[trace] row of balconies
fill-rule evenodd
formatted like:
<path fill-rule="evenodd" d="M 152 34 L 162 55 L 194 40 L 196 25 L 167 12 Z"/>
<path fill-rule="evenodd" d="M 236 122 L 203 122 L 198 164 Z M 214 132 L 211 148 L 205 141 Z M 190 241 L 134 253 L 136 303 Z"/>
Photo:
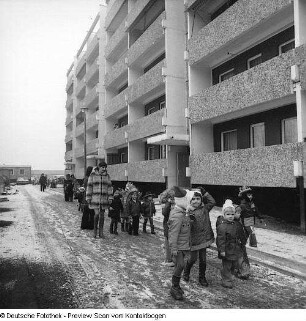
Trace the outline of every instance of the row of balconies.
<path fill-rule="evenodd" d="M 104 138 L 104 149 L 116 148 L 127 143 L 127 141 L 133 141 L 141 139 L 164 132 L 165 128 L 162 123 L 162 121 L 165 111 L 161 110 L 156 112 L 145 117 L 139 119 L 130 124 L 120 128 L 111 131 L 106 134 Z"/>
<path fill-rule="evenodd" d="M 227 80 L 210 87 L 194 95 L 189 98 L 189 105 L 191 124 L 205 120 L 209 120 L 235 111 L 239 111 L 252 106 L 262 104 L 274 100 L 280 99 L 293 94 L 291 76 L 291 65 L 300 65 L 304 60 L 306 44 L 279 56 L 274 58 L 246 71 L 234 76 Z"/>

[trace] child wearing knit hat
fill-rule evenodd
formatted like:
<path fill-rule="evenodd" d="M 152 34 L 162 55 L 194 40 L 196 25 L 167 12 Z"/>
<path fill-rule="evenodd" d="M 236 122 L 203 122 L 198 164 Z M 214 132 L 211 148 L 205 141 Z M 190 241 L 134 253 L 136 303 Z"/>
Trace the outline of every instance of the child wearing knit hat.
<path fill-rule="evenodd" d="M 219 256 L 222 260 L 222 271 L 221 269 L 222 286 L 228 288 L 233 288 L 233 277 L 232 273 L 236 265 L 237 266 L 242 266 L 243 258 L 243 247 L 246 243 L 246 237 L 244 232 L 243 227 L 239 221 L 235 220 L 235 208 L 231 200 L 227 199 L 224 204 L 222 208 L 223 218 L 218 217 L 216 225 L 217 235 L 216 243 L 217 245 Z M 242 275 L 247 272 L 241 271 Z"/>

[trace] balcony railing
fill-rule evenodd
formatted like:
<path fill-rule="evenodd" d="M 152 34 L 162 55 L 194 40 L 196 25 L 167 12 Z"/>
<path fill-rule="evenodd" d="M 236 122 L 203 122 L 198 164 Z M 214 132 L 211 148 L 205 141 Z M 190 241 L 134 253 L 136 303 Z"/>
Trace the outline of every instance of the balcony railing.
<path fill-rule="evenodd" d="M 86 63 L 86 59 L 85 56 L 86 58 L 85 52 L 82 52 L 76 64 L 76 75 L 78 76 L 79 73 L 85 64 Z"/>
<path fill-rule="evenodd" d="M 109 29 L 108 28 L 115 17 L 124 3 L 126 1 L 124 0 L 118 0 L 114 1 L 111 1 L 108 5 L 109 9 L 110 8 L 106 16 L 105 21 L 105 29 Z"/>
<path fill-rule="evenodd" d="M 135 21 L 143 11 L 147 5 L 148 5 L 151 0 L 138 0 L 134 5 L 134 6 L 128 15 L 127 18 L 126 28 L 128 29 Z"/>
<path fill-rule="evenodd" d="M 120 47 L 121 49 L 123 41 L 125 44 L 126 42 L 126 49 L 128 45 L 127 40 L 128 36 L 126 32 L 125 31 L 125 21 L 124 19 L 110 39 L 105 47 L 105 55 L 106 59 L 114 60 L 109 56 L 112 55 L 116 48 Z"/>
<path fill-rule="evenodd" d="M 98 55 L 99 53 L 99 30 L 94 36 L 87 46 L 86 59 L 89 62 L 93 61 Z"/>
<path fill-rule="evenodd" d="M 85 76 L 88 85 L 90 85 L 92 87 L 98 83 L 99 81 L 99 67 L 96 59 L 96 61 L 92 63 L 92 64 L 89 68 L 86 74 L 86 78 Z"/>
<path fill-rule="evenodd" d="M 108 87 L 115 81 L 124 75 L 127 74 L 128 68 L 126 63 L 125 62 L 125 57 L 122 57 L 117 63 L 113 65 L 109 72 L 105 75 L 105 86 Z"/>
<path fill-rule="evenodd" d="M 66 109 L 72 109 L 73 105 L 73 100 L 72 96 L 68 96 L 67 98 L 66 105 Z"/>
<path fill-rule="evenodd" d="M 129 128 L 129 126 L 128 125 L 121 128 L 118 128 L 107 133 L 104 138 L 104 147 L 105 149 L 114 148 L 125 144 L 127 141 L 125 137 L 125 132 L 127 132 Z"/>
<path fill-rule="evenodd" d="M 65 125 L 66 126 L 70 124 L 73 120 L 73 116 L 69 114 L 69 115 L 66 116 Z"/>
<path fill-rule="evenodd" d="M 98 138 L 92 140 L 87 143 L 86 148 L 87 154 L 98 154 Z"/>
<path fill-rule="evenodd" d="M 67 161 L 72 160 L 73 156 L 73 151 L 72 150 L 70 151 L 65 152 L 65 161 Z"/>
<path fill-rule="evenodd" d="M 84 79 L 80 80 L 79 79 L 76 89 L 76 96 L 79 98 L 83 98 L 85 96 L 86 88 L 86 84 Z"/>
<path fill-rule="evenodd" d="M 129 125 L 128 136 L 129 141 L 137 140 L 140 139 L 154 135 L 165 131 L 165 127 L 162 124 L 162 119 L 164 115 L 165 112 L 163 108 L 163 110 L 158 111 L 151 114 L 147 116 L 141 118 Z"/>
<path fill-rule="evenodd" d="M 108 165 L 107 169 L 112 181 L 126 181 L 127 179 L 127 177 L 125 175 L 127 167 L 127 163 L 124 163 L 122 164 Z"/>
<path fill-rule="evenodd" d="M 76 158 L 84 157 L 84 148 L 83 146 L 81 147 L 75 148 L 74 154 Z"/>
<path fill-rule="evenodd" d="M 65 137 L 65 143 L 66 143 L 72 140 L 72 132 L 70 132 L 66 134 Z"/>
<path fill-rule="evenodd" d="M 288 187 L 292 188 L 296 187 L 296 183 L 293 171 L 293 160 L 303 160 L 303 143 L 297 143 L 295 144 L 288 144 L 236 150 L 214 153 L 210 153 L 194 154 L 190 156 L 191 180 L 193 184 L 224 185 L 234 185 L 238 186 L 247 184 L 252 186 L 271 187 Z"/>
<path fill-rule="evenodd" d="M 160 41 L 164 39 L 164 34 L 162 24 L 162 20 L 165 19 L 165 12 L 163 12 L 149 27 L 137 40 L 131 47 L 128 51 L 128 61 L 129 65 L 133 64 L 140 56 L 147 52 L 152 50 Z"/>
<path fill-rule="evenodd" d="M 82 123 L 78 125 L 75 129 L 75 137 L 79 137 L 80 135 L 84 135 L 84 123 Z"/>
<path fill-rule="evenodd" d="M 215 19 L 204 27 L 194 36 L 189 40 L 189 61 L 190 65 L 195 63 L 216 51 L 226 44 L 241 36 L 249 30 L 251 30 L 259 24 L 291 4 L 292 0 L 275 0 L 271 1 L 261 0 L 250 0 L 246 2 L 241 0 L 237 2 Z"/>
<path fill-rule="evenodd" d="M 163 183 L 165 182 L 165 178 L 163 175 L 163 168 L 165 172 L 167 168 L 167 160 L 165 159 L 156 159 L 158 160 L 153 160 L 143 161 L 128 163 L 127 172 L 128 170 L 128 178 L 129 180 L 137 182 L 137 181 L 142 182 L 156 182 Z"/>
<path fill-rule="evenodd" d="M 129 103 L 133 102 L 137 100 L 140 100 L 145 97 L 151 95 L 149 94 L 160 87 L 164 86 L 163 78 L 162 73 L 162 68 L 164 65 L 164 61 L 161 61 L 155 66 L 145 74 L 137 79 L 135 83 L 130 87 L 128 98 Z"/>
<path fill-rule="evenodd" d="M 94 113 L 89 115 L 88 114 L 86 121 L 86 125 L 87 129 L 89 129 L 93 127 L 98 125 L 97 114 L 97 112 Z"/>
<path fill-rule="evenodd" d="M 106 105 L 104 113 L 105 113 L 105 118 L 106 118 L 112 115 L 125 109 L 127 109 L 127 102 L 125 99 L 129 90 L 129 88 L 126 88 L 126 89 L 116 96 L 109 102 Z"/>
<path fill-rule="evenodd" d="M 192 123 L 203 121 L 225 114 L 243 109 L 247 107 L 260 104 L 266 102 L 284 97 L 292 94 L 291 89 L 292 85 L 291 76 L 291 66 L 301 59 L 295 53 L 295 49 L 291 51 L 267 61 L 257 66 L 209 88 L 189 98 L 190 116 Z"/>
<path fill-rule="evenodd" d="M 74 74 L 70 73 L 68 79 L 67 78 L 66 92 L 68 92 L 70 88 L 70 87 L 73 83 L 73 75 Z"/>
<path fill-rule="evenodd" d="M 99 98 L 99 94 L 97 90 L 97 87 L 93 87 L 88 93 L 86 96 L 84 100 L 84 104 L 87 108 L 91 108 L 95 105 L 98 105 Z"/>

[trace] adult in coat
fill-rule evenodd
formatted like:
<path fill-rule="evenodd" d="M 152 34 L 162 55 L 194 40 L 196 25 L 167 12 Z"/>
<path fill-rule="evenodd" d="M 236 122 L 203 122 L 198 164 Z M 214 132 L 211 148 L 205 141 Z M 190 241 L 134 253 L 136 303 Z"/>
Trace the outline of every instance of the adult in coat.
<path fill-rule="evenodd" d="M 47 185 L 47 177 L 43 174 L 45 173 L 42 173 L 39 180 L 40 186 L 40 191 L 44 192 L 45 189 Z"/>
<path fill-rule="evenodd" d="M 97 235 L 97 230 L 99 227 L 99 237 L 104 238 L 103 230 L 104 224 L 105 215 L 105 211 L 108 211 L 109 205 L 109 199 L 112 195 L 112 183 L 109 175 L 107 172 L 107 165 L 104 161 L 99 163 L 98 167 L 95 167 L 89 177 L 86 190 L 86 200 L 89 204 L 89 208 L 95 210 L 94 221 L 94 239 Z"/>

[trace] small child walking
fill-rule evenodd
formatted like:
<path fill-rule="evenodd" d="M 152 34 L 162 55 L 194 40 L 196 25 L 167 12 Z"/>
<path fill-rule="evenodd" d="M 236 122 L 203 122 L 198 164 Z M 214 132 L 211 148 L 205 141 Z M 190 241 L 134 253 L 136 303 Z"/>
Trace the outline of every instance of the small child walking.
<path fill-rule="evenodd" d="M 127 201 L 126 210 L 127 214 L 131 221 L 128 232 L 131 235 L 135 235 L 135 236 L 139 235 L 139 220 L 142 212 L 142 208 L 141 203 L 139 199 L 139 192 L 137 188 L 133 188 L 130 192 L 131 194 L 131 198 Z"/>
<path fill-rule="evenodd" d="M 234 270 L 236 266 L 240 266 L 243 268 L 242 261 L 243 263 L 243 251 L 242 246 L 246 245 L 246 237 L 242 226 L 238 221 L 234 219 L 235 209 L 233 205 L 231 200 L 226 200 L 224 204 L 222 209 L 223 217 L 218 217 L 216 224 L 217 234 L 217 238 L 216 242 L 218 250 L 219 256 L 222 260 L 222 271 L 221 269 L 222 286 L 226 288 L 233 288 L 233 276 Z M 242 269 L 240 273 L 245 274 Z"/>
<path fill-rule="evenodd" d="M 113 234 L 118 235 L 117 227 L 118 223 L 120 220 L 120 216 L 123 210 L 123 206 L 120 198 L 120 194 L 118 190 L 117 190 L 114 192 L 113 199 L 111 199 L 109 210 L 109 217 L 111 218 L 110 229 L 110 233 Z"/>
<path fill-rule="evenodd" d="M 144 219 L 143 228 L 143 233 L 146 233 L 146 226 L 148 221 L 150 222 L 151 234 L 155 234 L 153 220 L 153 216 L 155 216 L 156 210 L 154 203 L 153 198 L 154 195 L 149 192 L 147 192 L 144 197 L 144 201 L 142 205 L 142 211 Z"/>

